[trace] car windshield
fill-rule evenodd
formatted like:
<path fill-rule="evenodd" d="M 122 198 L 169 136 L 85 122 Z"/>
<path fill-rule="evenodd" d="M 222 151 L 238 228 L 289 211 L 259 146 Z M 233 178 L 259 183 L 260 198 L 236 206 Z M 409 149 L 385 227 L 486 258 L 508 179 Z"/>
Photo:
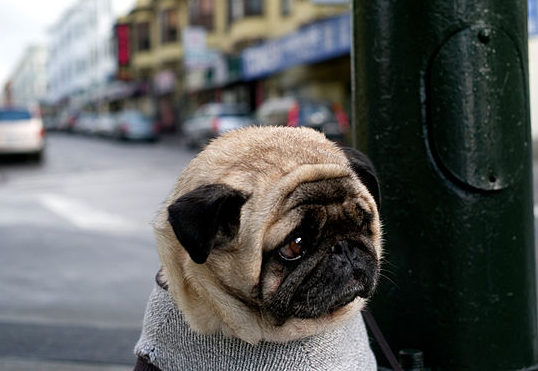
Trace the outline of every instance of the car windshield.
<path fill-rule="evenodd" d="M 3 109 L 5 110 L 0 110 L 0 121 L 17 121 L 28 120 L 32 118 L 31 114 L 28 110 L 18 109 L 9 109 L 7 110 Z"/>
<path fill-rule="evenodd" d="M 249 114 L 248 109 L 241 105 L 219 104 L 211 104 L 201 108 L 198 112 L 196 116 L 248 116 Z"/>
<path fill-rule="evenodd" d="M 319 103 L 314 103 L 306 102 L 301 105 L 301 121 L 303 121 L 317 124 L 327 122 L 327 121 L 336 120 L 334 115 L 331 110 L 327 105 Z"/>
<path fill-rule="evenodd" d="M 247 116 L 249 112 L 245 109 L 239 106 L 224 106 L 226 107 L 222 107 L 222 109 L 219 114 L 221 116 Z"/>
<path fill-rule="evenodd" d="M 249 115 L 248 113 L 244 112 L 223 112 L 219 115 L 222 116 L 231 116 L 244 117 L 248 117 Z"/>
<path fill-rule="evenodd" d="M 127 113 L 126 111 L 122 117 L 124 121 L 125 120 L 133 124 L 144 124 L 148 122 L 148 120 L 145 116 L 138 112 L 132 111 L 128 111 Z"/>

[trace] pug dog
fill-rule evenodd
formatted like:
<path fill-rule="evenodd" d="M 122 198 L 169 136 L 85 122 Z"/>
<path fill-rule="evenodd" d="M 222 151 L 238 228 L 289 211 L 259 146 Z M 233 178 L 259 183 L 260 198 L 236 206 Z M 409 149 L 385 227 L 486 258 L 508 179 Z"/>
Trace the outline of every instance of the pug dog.
<path fill-rule="evenodd" d="M 255 346 L 261 343 L 286 343 L 333 331 L 357 316 L 375 289 L 378 280 L 382 255 L 382 232 L 379 214 L 380 192 L 374 167 L 365 155 L 351 148 L 342 148 L 325 138 L 323 134 L 308 128 L 272 127 L 249 127 L 225 134 L 214 140 L 189 163 L 176 182 L 173 190 L 154 220 L 158 252 L 162 265 L 158 280 L 192 332 L 198 336 L 221 334 Z M 156 311 L 146 314 L 146 321 L 151 321 Z"/>

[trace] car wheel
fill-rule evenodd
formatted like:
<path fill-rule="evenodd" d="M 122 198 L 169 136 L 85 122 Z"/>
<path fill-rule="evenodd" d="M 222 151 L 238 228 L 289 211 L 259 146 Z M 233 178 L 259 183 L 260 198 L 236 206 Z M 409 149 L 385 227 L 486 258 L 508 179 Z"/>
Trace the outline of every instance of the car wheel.
<path fill-rule="evenodd" d="M 30 160 L 37 163 L 41 163 L 43 161 L 44 157 L 44 150 L 40 150 L 40 151 L 29 154 Z"/>
<path fill-rule="evenodd" d="M 193 138 L 192 137 L 188 137 L 186 143 L 188 148 L 193 150 L 198 148 L 198 144 L 196 140 Z"/>
<path fill-rule="evenodd" d="M 116 130 L 113 135 L 113 137 L 115 140 L 122 141 L 124 140 L 124 136 L 122 134 L 120 130 Z"/>

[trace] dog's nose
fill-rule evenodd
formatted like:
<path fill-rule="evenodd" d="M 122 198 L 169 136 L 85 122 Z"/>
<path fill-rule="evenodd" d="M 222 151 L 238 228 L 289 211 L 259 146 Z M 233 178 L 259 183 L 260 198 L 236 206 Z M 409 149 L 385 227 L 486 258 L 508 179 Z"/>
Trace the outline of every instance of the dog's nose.
<path fill-rule="evenodd" d="M 366 247 L 361 244 L 360 242 L 356 241 L 340 240 L 335 243 L 331 248 L 331 252 L 335 255 L 342 255 L 346 256 L 351 261 L 357 258 L 361 251 L 367 251 Z"/>
<path fill-rule="evenodd" d="M 334 254 L 342 254 L 344 251 L 345 245 L 348 244 L 344 241 L 338 241 L 336 244 L 332 245 L 331 252 Z"/>
<path fill-rule="evenodd" d="M 331 248 L 331 260 L 337 270 L 338 274 L 349 277 L 358 285 L 362 287 L 358 293 L 360 297 L 369 297 L 373 292 L 377 279 L 378 274 L 377 269 L 377 261 L 368 250 L 367 246 L 360 241 L 352 240 L 343 240 L 335 242 Z"/>
<path fill-rule="evenodd" d="M 364 269 L 364 266 L 367 265 L 370 260 L 376 260 L 373 256 L 369 251 L 368 247 L 363 244 L 362 242 L 353 240 L 340 240 L 333 244 L 331 248 L 331 254 L 332 258 L 336 261 L 349 262 L 354 269 Z"/>
<path fill-rule="evenodd" d="M 351 244 L 349 241 L 343 240 L 335 242 L 331 249 L 333 259 L 337 261 L 346 262 L 346 266 L 349 262 L 353 266 L 355 261 L 358 259 L 357 253 L 357 248 Z"/>

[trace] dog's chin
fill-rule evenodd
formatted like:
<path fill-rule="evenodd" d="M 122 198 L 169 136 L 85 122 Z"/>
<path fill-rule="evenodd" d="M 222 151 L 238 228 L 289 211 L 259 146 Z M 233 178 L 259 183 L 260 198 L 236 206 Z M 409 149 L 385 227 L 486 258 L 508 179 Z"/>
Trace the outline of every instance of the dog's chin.
<path fill-rule="evenodd" d="M 322 303 L 317 305 L 313 305 L 309 302 L 296 304 L 292 310 L 292 316 L 302 319 L 330 318 L 334 317 L 338 317 L 341 313 L 346 311 L 348 306 L 359 303 L 365 303 L 367 299 L 359 295 L 359 288 L 350 288 L 342 293 L 338 299 L 339 300 L 333 300 L 328 303 Z"/>
<path fill-rule="evenodd" d="M 354 300 L 346 304 L 340 305 L 332 308 L 323 316 L 329 321 L 337 321 L 343 317 L 347 315 L 353 314 L 363 309 L 367 303 L 368 299 L 357 296 Z"/>
<path fill-rule="evenodd" d="M 277 315 L 272 313 L 274 320 L 273 324 L 277 327 L 285 327 L 298 321 L 304 324 L 308 324 L 314 328 L 318 325 L 320 330 L 333 327 L 341 324 L 353 315 L 360 311 L 367 303 L 368 299 L 355 295 L 350 294 L 347 299 L 331 305 L 323 307 L 298 304 L 294 305 L 293 311 L 285 316 Z"/>

